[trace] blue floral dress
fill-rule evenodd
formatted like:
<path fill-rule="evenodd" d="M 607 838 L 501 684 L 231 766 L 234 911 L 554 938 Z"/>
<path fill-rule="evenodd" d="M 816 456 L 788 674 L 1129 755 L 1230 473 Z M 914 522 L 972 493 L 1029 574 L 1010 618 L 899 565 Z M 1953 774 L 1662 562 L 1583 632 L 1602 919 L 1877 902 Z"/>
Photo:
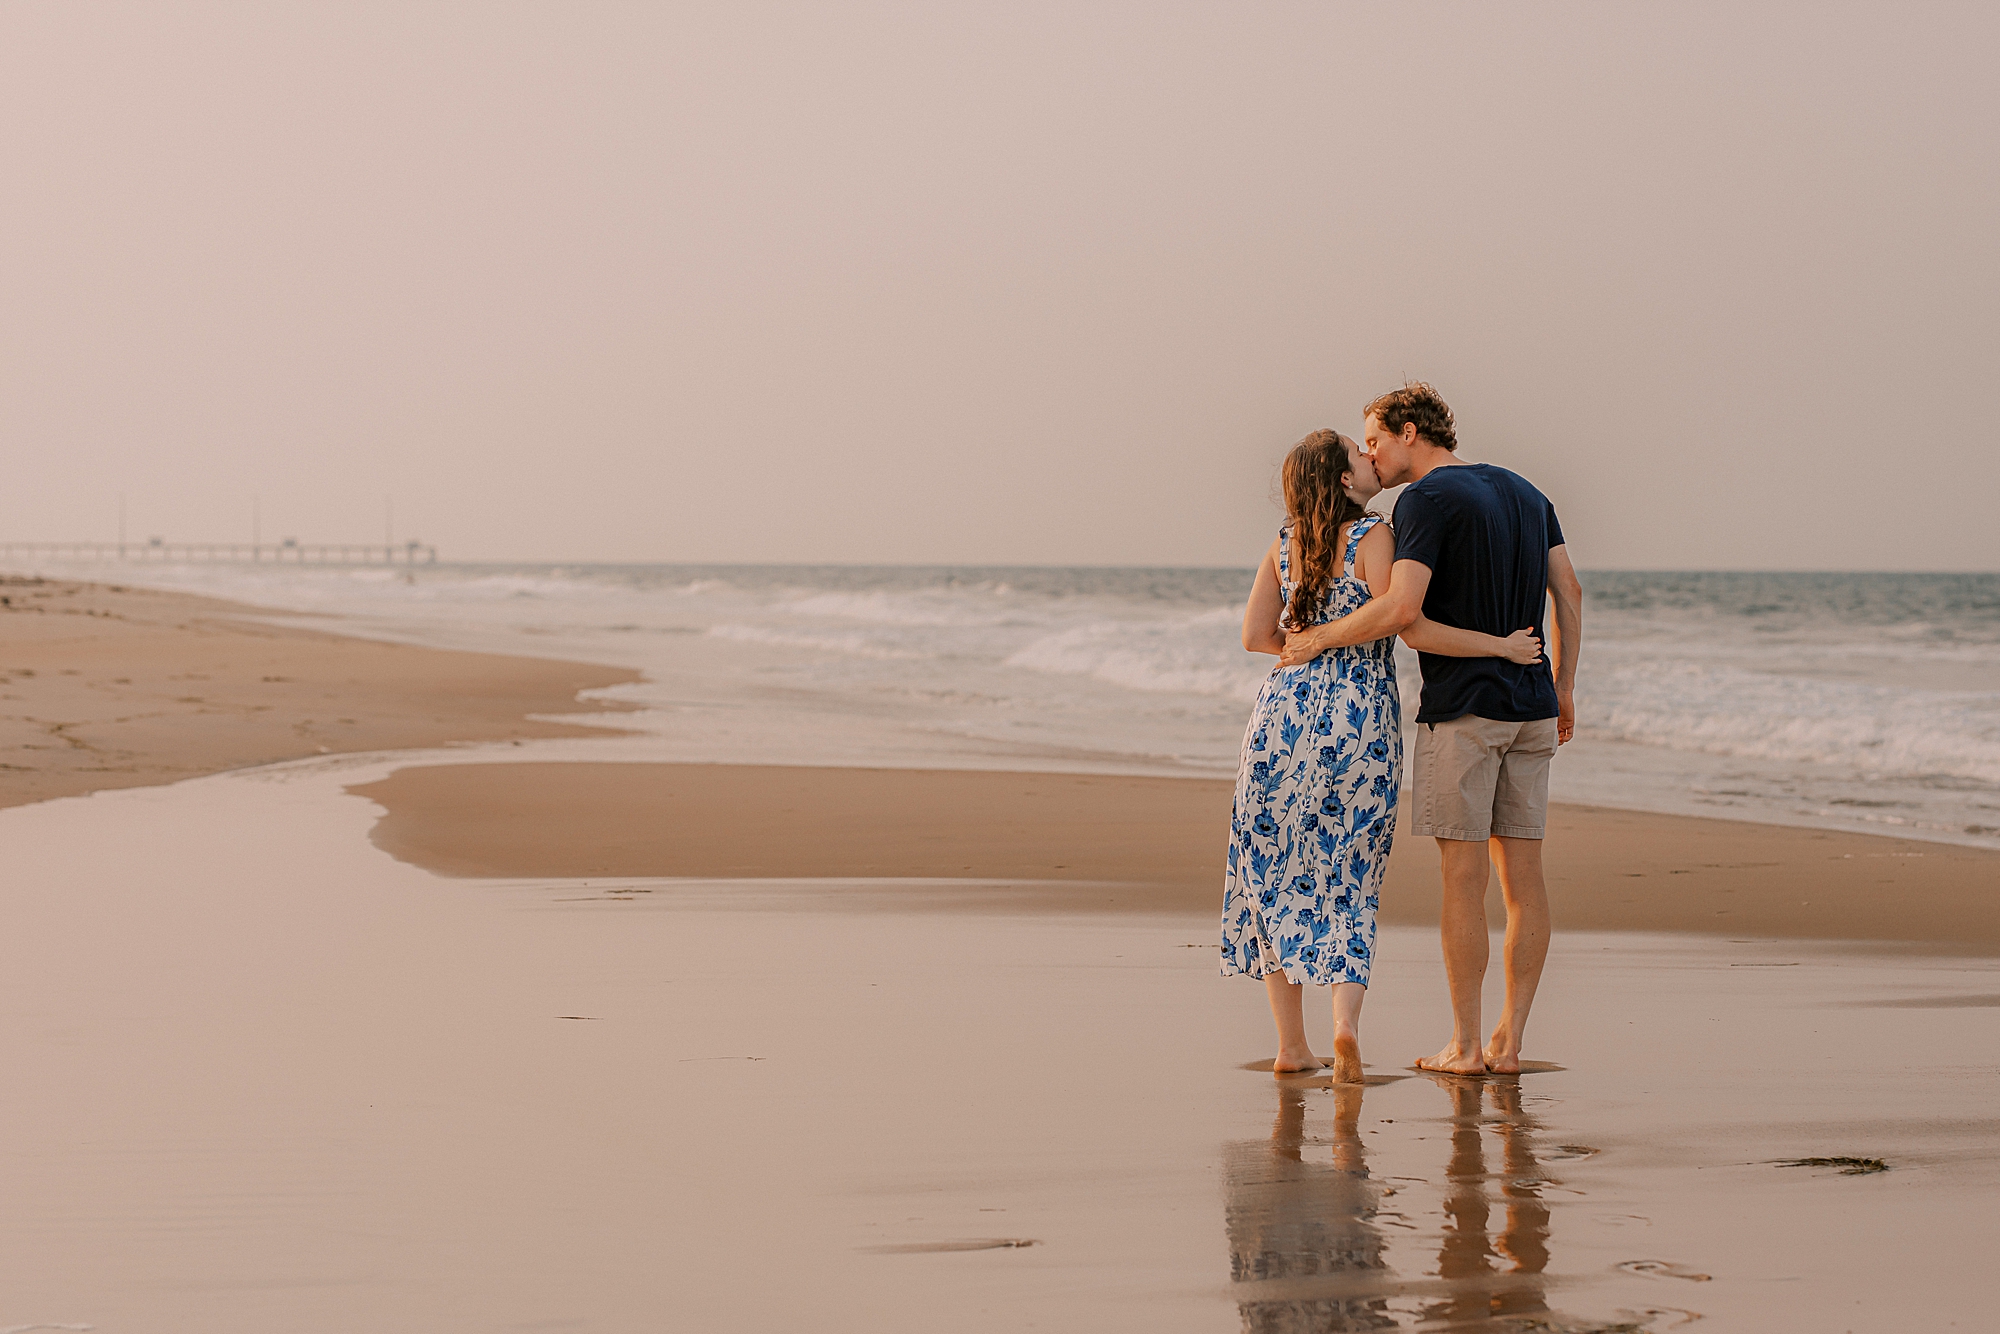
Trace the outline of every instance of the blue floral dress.
<path fill-rule="evenodd" d="M 1402 764 L 1399 702 L 1391 638 L 1327 651 L 1304 666 L 1275 669 L 1260 691 L 1248 725 L 1235 793 L 1222 915 L 1221 974 L 1261 978 L 1278 969 L 1294 983 L 1369 982 L 1380 889 L 1392 843 Z M 1370 514 L 1354 522 L 1345 545 L 1341 575 L 1332 580 L 1318 625 L 1353 612 L 1370 600 L 1371 592 L 1354 570 L 1357 543 L 1382 517 Z M 1288 607 L 1297 588 L 1289 570 L 1290 524 L 1279 532 L 1280 593 Z"/>

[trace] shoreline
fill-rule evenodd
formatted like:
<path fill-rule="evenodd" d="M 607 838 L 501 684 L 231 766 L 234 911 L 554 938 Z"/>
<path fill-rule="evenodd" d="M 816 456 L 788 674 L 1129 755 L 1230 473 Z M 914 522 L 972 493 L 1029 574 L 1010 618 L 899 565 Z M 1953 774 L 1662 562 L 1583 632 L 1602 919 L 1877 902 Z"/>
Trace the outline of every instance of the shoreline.
<path fill-rule="evenodd" d="M 215 773 L 320 755 L 616 734 L 606 727 L 536 720 L 529 715 L 619 713 L 633 706 L 578 699 L 578 692 L 641 680 L 633 670 L 525 657 L 418 647 L 266 623 L 257 618 L 285 613 L 191 594 L 27 576 L 0 576 L 0 809 L 109 789 L 158 785 Z"/>
<path fill-rule="evenodd" d="M 961 883 L 897 896 L 947 907 L 1068 912 L 1213 912 L 1219 902 L 1231 785 L 1227 779 L 1040 771 L 584 761 L 413 765 L 351 790 L 385 808 L 371 837 L 397 858 L 447 877 L 826 879 Z M 619 734 L 605 725 L 537 720 L 533 715 L 618 713 L 635 706 L 577 699 L 580 692 L 642 679 L 634 669 L 394 643 L 259 621 L 282 612 L 193 595 L 120 585 L 0 576 L 0 808 L 326 755 Z M 1893 835 L 1558 803 L 1551 805 L 1549 881 L 1559 929 L 1693 932 L 1708 935 L 1907 942 L 2000 953 L 2000 851 Z M 1440 887 L 1430 840 L 1401 839 L 1392 857 L 1379 919 L 1388 924 L 1434 924 Z"/>
<path fill-rule="evenodd" d="M 501 612 L 488 596 L 469 601 L 453 577 L 397 597 L 291 597 L 289 581 L 275 588 L 189 567 L 152 597 L 272 625 L 513 659 L 552 652 L 594 671 L 612 663 L 637 672 L 629 698 L 639 707 L 682 711 L 690 702 L 753 710 L 756 727 L 701 727 L 721 714 L 679 714 L 696 726 L 661 729 L 666 714 L 647 719 L 639 743 L 618 752 L 683 762 L 1012 769 L 1222 778 L 1233 777 L 1241 716 L 1218 733 L 1129 736 L 1097 746 L 1090 727 L 1067 727 L 1060 711 L 1035 725 L 963 729 L 921 700 L 909 716 L 877 715 L 878 701 L 836 683 L 823 694 L 782 691 L 777 712 L 760 708 L 760 690 L 789 681 L 785 653 L 716 639 L 697 631 L 727 610 L 619 602 L 604 626 L 541 626 L 533 599 Z M 1552 799 L 1623 810 L 1792 828 L 1839 831 L 2000 851 L 1990 798 L 1978 792 L 1881 791 L 1860 778 L 1754 757 L 1731 757 L 1614 739 L 1588 730 L 1557 763 Z M 282 701 L 331 753 L 362 749 L 357 739 L 313 712 L 309 698 Z M 224 766 L 175 765 L 152 783 L 317 752 L 291 746 L 230 757 Z M 1089 714 L 1125 728 L 1147 706 L 1144 694 L 1095 697 Z M 153 577 L 147 568 L 54 571 L 78 586 L 125 593 L 113 580 Z M 247 681 L 235 703 L 246 709 L 272 704 L 275 692 Z M 525 739 L 550 733 L 520 727 L 494 736 L 490 721 L 475 739 Z M 566 567 L 522 566 L 524 576 L 563 578 Z M 640 634 L 609 637 L 602 632 L 672 629 L 671 643 Z M 10 618 L 0 614 L 0 668 L 6 663 Z M 378 748 L 401 749 L 411 743 L 389 734 Z M 46 753 L 13 768 L 48 767 Z M 60 711 L 40 723 L 78 721 Z M 10 722 L 0 706 L 0 746 Z M 1039 672 L 1019 688 L 1032 695 Z"/>

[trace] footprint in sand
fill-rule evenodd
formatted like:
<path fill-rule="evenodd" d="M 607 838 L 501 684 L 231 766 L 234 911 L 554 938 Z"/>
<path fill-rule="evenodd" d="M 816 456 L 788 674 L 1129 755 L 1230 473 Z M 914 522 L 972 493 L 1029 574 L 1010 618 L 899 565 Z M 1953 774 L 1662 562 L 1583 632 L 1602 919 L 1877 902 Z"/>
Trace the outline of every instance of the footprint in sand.
<path fill-rule="evenodd" d="M 1622 1214 L 1601 1214 L 1592 1216 L 1592 1221 L 1600 1226 L 1611 1227 L 1650 1227 L 1651 1221 L 1647 1216 Z"/>
<path fill-rule="evenodd" d="M 1643 1276 L 1673 1278 L 1696 1282 L 1711 1282 L 1711 1276 L 1686 1266 L 1660 1260 L 1636 1260 L 1621 1263 L 1615 1267 L 1622 1271 Z"/>
<path fill-rule="evenodd" d="M 1634 1325 L 1649 1328 L 1654 1327 L 1656 1323 L 1670 1317 L 1674 1318 L 1665 1328 L 1677 1327 L 1705 1319 L 1704 1314 L 1682 1308 L 1664 1308 L 1650 1307 L 1633 1310 L 1621 1310 L 1616 1313 Z"/>
<path fill-rule="evenodd" d="M 1012 1238 L 987 1238 L 983 1239 L 962 1239 L 873 1246 L 862 1249 L 878 1254 L 903 1254 L 964 1252 L 999 1249 L 1020 1249 L 1042 1244 L 1036 1239 Z"/>
<path fill-rule="evenodd" d="M 1862 1175 L 1889 1171 L 1888 1165 L 1882 1159 L 1845 1156 L 1815 1157 L 1778 1161 L 1774 1164 L 1781 1167 L 1838 1168 L 1841 1175 Z"/>

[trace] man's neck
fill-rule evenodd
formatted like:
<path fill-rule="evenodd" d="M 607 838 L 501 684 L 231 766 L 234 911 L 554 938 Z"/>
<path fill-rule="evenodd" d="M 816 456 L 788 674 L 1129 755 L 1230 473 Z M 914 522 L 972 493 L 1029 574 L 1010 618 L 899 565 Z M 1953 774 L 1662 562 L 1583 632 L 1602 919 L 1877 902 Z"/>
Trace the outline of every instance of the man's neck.
<path fill-rule="evenodd" d="M 1463 461 L 1453 452 L 1436 446 L 1421 445 L 1416 449 L 1409 481 L 1414 482 L 1419 481 L 1438 468 L 1461 465 Z"/>

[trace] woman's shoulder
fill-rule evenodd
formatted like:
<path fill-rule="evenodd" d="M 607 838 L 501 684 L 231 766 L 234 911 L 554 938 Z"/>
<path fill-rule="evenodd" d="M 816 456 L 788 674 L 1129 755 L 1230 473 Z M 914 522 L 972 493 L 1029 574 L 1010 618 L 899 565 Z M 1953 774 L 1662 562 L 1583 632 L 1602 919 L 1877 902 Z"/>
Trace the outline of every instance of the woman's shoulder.
<path fill-rule="evenodd" d="M 1386 569 L 1393 556 L 1396 545 L 1392 527 L 1382 515 L 1370 514 L 1356 521 L 1355 529 L 1358 536 L 1351 536 L 1349 560 L 1356 573 L 1365 580 L 1369 571 L 1379 572 Z"/>
<path fill-rule="evenodd" d="M 1347 542 L 1367 541 L 1379 532 L 1386 538 L 1392 535 L 1393 529 L 1388 516 L 1375 512 L 1370 512 L 1350 522 L 1346 529 L 1344 536 Z"/>

